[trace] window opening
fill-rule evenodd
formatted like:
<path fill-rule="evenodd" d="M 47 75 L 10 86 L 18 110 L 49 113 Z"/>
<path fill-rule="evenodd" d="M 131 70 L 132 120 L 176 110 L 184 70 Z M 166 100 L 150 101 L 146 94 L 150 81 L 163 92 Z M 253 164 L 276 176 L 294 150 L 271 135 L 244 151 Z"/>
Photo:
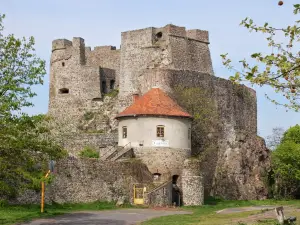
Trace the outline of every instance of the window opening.
<path fill-rule="evenodd" d="M 61 88 L 63 89 L 59 89 L 59 93 L 62 94 L 68 94 L 69 93 L 69 89 L 65 88 Z"/>
<path fill-rule="evenodd" d="M 115 88 L 115 80 L 110 80 L 110 88 L 111 90 Z"/>
<path fill-rule="evenodd" d="M 102 93 L 105 93 L 103 94 L 107 93 L 106 81 L 102 81 Z"/>
<path fill-rule="evenodd" d="M 158 39 L 162 38 L 162 32 L 158 32 L 156 35 L 157 40 Z"/>
<path fill-rule="evenodd" d="M 157 137 L 164 137 L 164 126 L 160 125 L 158 126 L 157 127 Z"/>
<path fill-rule="evenodd" d="M 126 138 L 127 138 L 127 128 L 125 125 L 123 128 L 122 126 L 122 131 L 123 139 Z"/>

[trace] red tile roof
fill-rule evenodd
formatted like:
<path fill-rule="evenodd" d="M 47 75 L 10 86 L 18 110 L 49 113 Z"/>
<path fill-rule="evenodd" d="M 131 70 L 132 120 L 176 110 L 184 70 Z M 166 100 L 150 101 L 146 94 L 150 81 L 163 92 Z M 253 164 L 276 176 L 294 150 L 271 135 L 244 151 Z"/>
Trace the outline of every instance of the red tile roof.
<path fill-rule="evenodd" d="M 192 116 L 184 110 L 173 100 L 165 93 L 160 89 L 158 88 L 153 88 L 145 94 L 139 98 L 130 106 L 116 116 L 116 118 L 123 117 L 133 116 L 138 115 L 145 115 L 168 116 L 185 117 L 192 118 Z"/>

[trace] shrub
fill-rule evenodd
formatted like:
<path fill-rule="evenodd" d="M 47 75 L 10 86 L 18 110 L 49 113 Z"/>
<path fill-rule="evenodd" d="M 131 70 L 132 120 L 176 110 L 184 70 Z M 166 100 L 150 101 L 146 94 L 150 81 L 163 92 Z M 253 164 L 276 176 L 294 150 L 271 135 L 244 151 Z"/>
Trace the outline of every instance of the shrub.
<path fill-rule="evenodd" d="M 79 155 L 82 157 L 87 158 L 99 158 L 99 152 L 98 152 L 94 149 L 90 147 L 86 146 L 88 147 L 86 147 L 81 151 Z"/>

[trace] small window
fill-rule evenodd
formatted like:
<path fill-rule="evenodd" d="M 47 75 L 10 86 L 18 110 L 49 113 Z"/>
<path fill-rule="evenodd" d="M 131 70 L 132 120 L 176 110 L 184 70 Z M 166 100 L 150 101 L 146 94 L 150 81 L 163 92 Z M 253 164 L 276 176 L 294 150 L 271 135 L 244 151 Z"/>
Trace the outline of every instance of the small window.
<path fill-rule="evenodd" d="M 125 126 L 123 127 L 122 128 L 122 133 L 123 139 L 127 138 L 127 127 Z"/>
<path fill-rule="evenodd" d="M 160 125 L 158 126 L 157 127 L 157 137 L 164 137 L 164 126 Z"/>
<path fill-rule="evenodd" d="M 63 89 L 59 89 L 59 93 L 62 94 L 68 94 L 69 93 L 69 89 L 65 88 L 61 88 Z"/>
<path fill-rule="evenodd" d="M 188 140 L 192 139 L 191 138 L 191 128 L 189 128 L 188 131 Z"/>
<path fill-rule="evenodd" d="M 115 80 L 110 80 L 110 88 L 111 90 L 115 88 Z"/>
<path fill-rule="evenodd" d="M 62 62 L 62 66 L 64 67 L 65 66 L 65 62 Z"/>
<path fill-rule="evenodd" d="M 159 32 L 154 36 L 158 39 L 162 38 L 162 32 Z"/>

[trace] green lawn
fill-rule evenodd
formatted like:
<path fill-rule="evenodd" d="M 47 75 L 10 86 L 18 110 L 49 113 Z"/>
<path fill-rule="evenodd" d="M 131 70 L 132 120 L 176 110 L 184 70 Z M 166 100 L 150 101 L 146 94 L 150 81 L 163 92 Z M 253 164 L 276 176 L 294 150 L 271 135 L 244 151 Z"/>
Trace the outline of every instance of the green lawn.
<path fill-rule="evenodd" d="M 249 223 L 238 223 L 249 216 L 263 213 L 263 211 L 256 211 L 228 214 L 216 214 L 216 211 L 226 208 L 250 206 L 269 205 L 275 205 L 292 206 L 296 208 L 300 208 L 300 201 L 277 201 L 273 200 L 257 201 L 229 201 L 211 200 L 206 202 L 204 206 L 194 207 L 182 207 L 181 210 L 188 210 L 194 213 L 190 215 L 176 215 L 157 218 L 144 222 L 143 225 L 198 225 L 244 225 Z M 93 210 L 104 210 L 115 209 L 117 208 L 114 203 L 102 202 L 93 202 L 95 203 L 81 204 L 65 204 L 61 205 L 57 204 L 49 205 L 45 205 L 45 213 L 41 214 L 39 205 L 9 206 L 4 206 L 0 207 L 0 224 L 7 225 L 34 219 L 34 218 L 49 217 L 74 211 Z M 259 219 L 261 220 L 254 224 L 263 225 L 276 225 L 275 220 L 265 219 Z M 292 214 L 300 220 L 300 211 Z M 122 208 L 128 208 L 133 206 L 126 205 Z"/>
<path fill-rule="evenodd" d="M 141 224 L 144 225 L 186 225 L 227 225 L 244 225 L 249 223 L 243 223 L 242 220 L 252 215 L 258 215 L 266 211 L 255 211 L 239 213 L 225 214 L 216 214 L 216 211 L 226 208 L 252 206 L 271 205 L 275 205 L 292 206 L 296 208 L 300 208 L 300 201 L 283 201 L 267 200 L 262 201 L 208 201 L 204 206 L 198 207 L 183 207 L 182 210 L 188 210 L 194 213 L 190 215 L 176 215 L 163 217 L 152 219 Z M 266 219 L 261 219 L 255 223 L 250 223 L 248 224 L 267 225 L 273 225 L 277 224 L 275 218 L 274 220 Z M 300 219 L 300 213 L 297 213 L 293 216 L 297 216 L 298 220 Z"/>
<path fill-rule="evenodd" d="M 29 221 L 35 218 L 49 217 L 66 213 L 68 212 L 86 210 L 101 210 L 116 209 L 115 203 L 103 202 L 93 202 L 95 203 L 79 204 L 68 204 L 58 205 L 60 204 L 46 205 L 45 208 L 45 213 L 40 213 L 40 206 L 38 205 L 11 206 L 4 206 L 0 207 L 0 224 L 7 225 L 17 223 L 15 222 Z M 132 207 L 129 205 L 125 205 L 124 208 Z"/>

